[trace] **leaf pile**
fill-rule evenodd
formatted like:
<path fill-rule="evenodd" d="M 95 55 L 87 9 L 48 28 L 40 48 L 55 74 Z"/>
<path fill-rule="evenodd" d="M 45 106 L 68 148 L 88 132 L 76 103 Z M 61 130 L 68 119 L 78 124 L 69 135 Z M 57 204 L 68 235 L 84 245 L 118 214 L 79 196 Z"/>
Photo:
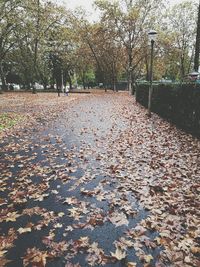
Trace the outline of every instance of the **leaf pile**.
<path fill-rule="evenodd" d="M 0 256 L 2 266 L 47 266 L 51 264 L 65 266 L 118 266 L 119 261 L 122 266 L 162 266 L 199 266 L 199 239 L 200 229 L 199 203 L 200 184 L 199 149 L 200 141 L 178 130 L 154 114 L 151 119 L 147 118 L 144 109 L 125 93 L 113 94 L 102 93 L 79 98 L 69 104 L 63 103 L 58 107 L 54 107 L 55 115 L 48 115 L 52 123 L 44 124 L 35 122 L 27 123 L 27 130 L 19 128 L 1 140 L 1 158 L 0 203 Z M 48 112 L 52 103 L 50 99 L 45 103 L 44 112 Z M 62 107 L 65 112 L 56 117 Z"/>

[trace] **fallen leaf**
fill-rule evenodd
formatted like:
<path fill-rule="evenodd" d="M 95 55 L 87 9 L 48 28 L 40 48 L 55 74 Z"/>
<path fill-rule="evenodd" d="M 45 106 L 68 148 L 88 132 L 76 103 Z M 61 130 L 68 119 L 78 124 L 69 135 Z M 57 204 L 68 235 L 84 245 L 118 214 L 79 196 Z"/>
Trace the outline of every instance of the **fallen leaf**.
<path fill-rule="evenodd" d="M 66 214 L 62 212 L 58 213 L 59 218 L 60 217 L 62 217 Z"/>
<path fill-rule="evenodd" d="M 31 232 L 31 228 L 29 227 L 25 228 L 20 228 L 17 230 L 20 234 L 24 233 Z"/>
<path fill-rule="evenodd" d="M 7 251 L 7 250 L 0 250 L 0 257 L 3 257 L 5 253 L 6 255 Z"/>
<path fill-rule="evenodd" d="M 117 212 L 113 212 L 115 213 L 112 213 L 110 217 L 109 218 L 109 219 L 116 227 L 124 225 L 127 225 L 128 227 L 129 221 L 127 219 L 126 215 L 123 213 Z"/>
<path fill-rule="evenodd" d="M 63 225 L 59 223 L 58 223 L 54 225 L 54 228 L 62 228 Z"/>
<path fill-rule="evenodd" d="M 127 265 L 127 267 L 136 267 L 137 265 L 137 263 L 133 262 L 128 262 Z"/>
<path fill-rule="evenodd" d="M 143 258 L 146 263 L 150 263 L 152 261 L 150 260 L 154 260 L 153 259 L 152 255 L 144 255 Z"/>
<path fill-rule="evenodd" d="M 126 256 L 126 252 L 121 250 L 119 247 L 117 247 L 115 252 L 113 252 L 115 253 L 111 252 L 111 256 L 117 259 L 117 260 L 121 260 L 125 258 Z"/>

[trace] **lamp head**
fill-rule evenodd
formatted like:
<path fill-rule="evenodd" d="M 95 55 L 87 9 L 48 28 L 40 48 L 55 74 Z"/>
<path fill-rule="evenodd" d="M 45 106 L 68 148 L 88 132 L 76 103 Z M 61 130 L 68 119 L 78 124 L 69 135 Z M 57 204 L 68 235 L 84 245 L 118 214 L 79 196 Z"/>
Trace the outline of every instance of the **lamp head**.
<path fill-rule="evenodd" d="M 154 30 L 150 30 L 148 33 L 149 40 L 151 41 L 155 41 L 157 36 L 157 32 Z"/>

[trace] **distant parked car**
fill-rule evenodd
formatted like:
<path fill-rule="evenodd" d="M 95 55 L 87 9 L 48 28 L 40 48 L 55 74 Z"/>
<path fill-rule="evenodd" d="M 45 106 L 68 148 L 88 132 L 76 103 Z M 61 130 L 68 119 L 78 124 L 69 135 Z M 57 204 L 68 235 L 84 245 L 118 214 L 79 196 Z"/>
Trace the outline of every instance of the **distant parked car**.
<path fill-rule="evenodd" d="M 35 83 L 35 89 L 38 90 L 43 90 L 44 88 L 44 86 L 38 83 Z"/>
<path fill-rule="evenodd" d="M 195 81 L 199 79 L 199 72 L 194 72 L 196 71 L 189 73 L 188 76 L 189 81 Z"/>
<path fill-rule="evenodd" d="M 160 82 L 165 83 L 171 83 L 174 82 L 170 79 L 161 79 Z"/>
<path fill-rule="evenodd" d="M 16 84 L 12 84 L 12 85 L 15 91 L 16 90 L 20 90 L 20 85 Z"/>

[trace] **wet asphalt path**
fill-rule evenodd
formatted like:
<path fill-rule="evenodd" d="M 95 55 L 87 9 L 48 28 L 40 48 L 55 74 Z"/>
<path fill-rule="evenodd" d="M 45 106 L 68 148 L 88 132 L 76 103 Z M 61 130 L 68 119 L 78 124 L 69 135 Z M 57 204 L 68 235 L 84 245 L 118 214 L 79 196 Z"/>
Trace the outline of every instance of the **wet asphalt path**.
<path fill-rule="evenodd" d="M 44 238 L 53 233 L 53 242 L 67 242 L 68 248 L 61 251 L 58 257 L 51 259 L 47 259 L 47 266 L 64 267 L 67 263 L 78 264 L 82 266 L 91 266 L 93 254 L 93 266 L 126 266 L 127 262 L 137 262 L 139 267 L 144 265 L 136 255 L 136 250 L 131 246 L 126 249 L 127 257 L 122 260 L 114 260 L 111 256 L 111 252 L 115 252 L 116 246 L 116 241 L 123 237 L 128 239 L 127 232 L 148 216 L 148 211 L 142 208 L 135 197 L 134 188 L 123 180 L 134 174 L 133 162 L 141 162 L 136 172 L 142 176 L 148 176 L 148 171 L 150 150 L 147 143 L 144 153 L 138 153 L 137 148 L 132 144 L 129 129 L 133 129 L 133 117 L 130 121 L 129 112 L 134 100 L 125 93 L 113 94 L 88 96 L 79 101 L 75 102 L 65 109 L 56 121 L 47 123 L 43 122 L 34 129 L 24 129 L 24 132 L 12 137 L 8 140 L 3 140 L 1 144 L 1 184 L 0 199 L 6 199 L 1 208 L 2 214 L 12 214 L 16 211 L 19 216 L 9 221 L 0 223 L 0 229 L 1 235 L 7 236 L 10 228 L 14 228 L 15 237 L 13 241 L 13 246 L 8 247 L 5 257 L 11 261 L 5 266 L 12 267 L 18 267 L 23 266 L 23 259 L 27 252 L 27 248 L 35 247 L 43 251 L 52 251 L 52 244 L 43 242 Z M 94 256 L 95 252 L 88 253 L 88 248 L 95 243 L 109 259 L 103 262 L 100 255 Z M 154 256 L 151 267 L 155 264 L 160 248 L 144 248 L 145 252 Z M 86 247 L 77 242 L 82 237 L 89 237 Z M 158 233 L 146 231 L 146 236 L 151 239 L 155 238 Z M 31 227 L 31 232 L 22 233 L 18 231 L 20 227 L 24 228 Z M 138 133 L 139 140 L 140 124 L 131 135 Z M 139 113 L 141 108 L 137 107 L 135 111 Z M 117 214 L 121 214 L 121 218 L 116 219 Z M 140 143 L 140 148 L 144 145 Z"/>

